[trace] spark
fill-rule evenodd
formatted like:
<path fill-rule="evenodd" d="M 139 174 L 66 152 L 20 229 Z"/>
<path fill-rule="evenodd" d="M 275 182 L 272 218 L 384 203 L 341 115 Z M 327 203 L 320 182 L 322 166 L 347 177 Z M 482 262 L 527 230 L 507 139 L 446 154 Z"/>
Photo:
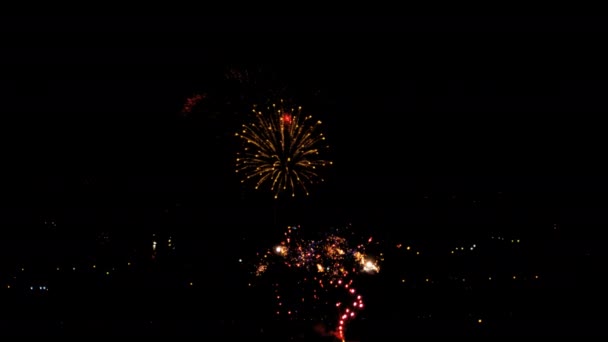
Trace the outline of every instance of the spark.
<path fill-rule="evenodd" d="M 193 96 L 186 99 L 186 101 L 183 106 L 181 112 L 183 114 L 187 114 L 191 113 L 194 108 L 205 98 L 205 95 L 201 94 L 197 94 Z"/>

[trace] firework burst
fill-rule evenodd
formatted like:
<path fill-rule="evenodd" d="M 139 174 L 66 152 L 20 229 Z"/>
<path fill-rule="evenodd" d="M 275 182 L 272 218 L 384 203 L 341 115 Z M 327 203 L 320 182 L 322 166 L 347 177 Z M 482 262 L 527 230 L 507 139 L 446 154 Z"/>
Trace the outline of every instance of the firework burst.
<path fill-rule="evenodd" d="M 319 170 L 328 166 L 333 162 L 321 159 L 322 151 L 328 148 L 325 142 L 325 136 L 320 131 L 321 121 L 315 120 L 309 115 L 302 115 L 302 107 L 286 107 L 281 99 L 280 104 L 274 104 L 264 109 L 254 106 L 253 111 L 253 120 L 249 123 L 243 124 L 241 132 L 235 135 L 244 141 L 243 150 L 237 154 L 236 163 L 236 172 L 243 175 L 242 183 L 249 181 L 254 184 L 255 189 L 266 186 L 274 193 L 274 197 L 278 198 L 281 193 L 290 193 L 293 198 L 299 190 L 308 195 L 310 185 L 324 180 L 319 175 Z"/>
<path fill-rule="evenodd" d="M 276 314 L 291 319 L 303 319 L 320 318 L 333 328 L 333 335 L 343 340 L 347 323 L 355 318 L 364 305 L 363 299 L 353 282 L 356 275 L 362 273 L 374 274 L 380 271 L 376 261 L 367 255 L 366 246 L 372 242 L 370 238 L 356 245 L 351 245 L 344 232 L 338 231 L 326 234 L 322 238 L 309 240 L 300 237 L 300 227 L 288 227 L 283 241 L 259 256 L 260 260 L 255 266 L 254 274 L 260 278 L 272 268 L 283 267 L 278 279 L 273 285 L 277 309 Z M 291 275 L 295 281 L 294 289 L 286 285 Z"/>

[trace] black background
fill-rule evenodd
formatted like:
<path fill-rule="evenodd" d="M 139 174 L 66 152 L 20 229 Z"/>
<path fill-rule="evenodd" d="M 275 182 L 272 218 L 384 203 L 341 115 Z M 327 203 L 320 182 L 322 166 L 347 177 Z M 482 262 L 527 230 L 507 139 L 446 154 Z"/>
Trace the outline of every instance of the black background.
<path fill-rule="evenodd" d="M 51 255 L 55 258 L 80 258 L 100 231 L 110 231 L 126 242 L 153 231 L 177 231 L 183 241 L 183 256 L 205 282 L 212 299 L 196 299 L 200 308 L 194 318 L 178 307 L 201 295 L 162 293 L 163 316 L 184 315 L 172 329 L 180 333 L 201 333 L 199 320 L 229 320 L 235 312 L 216 302 L 222 297 L 236 307 L 250 299 L 237 284 L 246 282 L 232 259 L 276 239 L 283 224 L 336 225 L 352 222 L 363 230 L 394 239 L 419 239 L 431 246 L 499 231 L 531 239 L 527 254 L 501 268 L 539 266 L 554 276 L 539 290 L 527 290 L 518 301 L 518 292 L 486 291 L 474 298 L 476 303 L 515 301 L 532 319 L 489 326 L 485 332 L 499 334 L 605 334 L 597 311 L 606 296 L 601 286 L 607 183 L 603 168 L 607 79 L 603 45 L 606 30 L 603 17 L 189 17 L 3 17 L 0 77 L 2 168 L 0 196 L 5 260 Z M 324 121 L 335 166 L 309 198 L 272 203 L 270 197 L 244 189 L 232 171 L 233 133 L 241 109 L 266 98 L 268 89 L 279 89 Z M 74 323 L 75 331 L 105 330 L 111 334 L 147 330 L 132 322 L 147 321 L 155 295 L 145 291 L 127 307 L 117 300 L 111 311 L 131 323 Z M 82 289 L 85 301 L 61 318 L 83 311 L 92 317 L 109 317 L 98 306 L 104 301 Z M 389 308 L 368 313 L 378 322 L 370 336 L 398 334 L 380 312 L 396 311 L 381 296 L 376 300 Z M 450 288 L 420 296 L 442 308 L 465 300 Z M 35 316 L 44 321 L 53 315 L 42 310 L 35 315 L 16 304 L 17 332 L 27 331 Z M 198 93 L 208 94 L 202 108 L 186 116 L 179 114 L 186 98 Z M 248 70 L 257 84 L 239 85 L 224 78 L 229 69 Z M 36 225 L 48 216 L 61 222 L 61 236 L 49 235 Z M 412 334 L 438 334 L 413 321 L 407 324 Z M 443 262 L 428 260 L 418 267 L 441 271 Z M 75 300 L 76 290 L 56 299 L 60 306 Z M 181 276 L 187 272 L 173 265 L 159 273 Z M 464 326 L 445 324 L 450 332 L 474 334 Z M 128 283 L 147 282 L 139 279 L 124 280 L 115 293 L 123 294 Z M 551 235 L 554 223 L 569 229 L 562 236 Z M 403 294 L 403 306 L 409 305 L 409 294 Z"/>

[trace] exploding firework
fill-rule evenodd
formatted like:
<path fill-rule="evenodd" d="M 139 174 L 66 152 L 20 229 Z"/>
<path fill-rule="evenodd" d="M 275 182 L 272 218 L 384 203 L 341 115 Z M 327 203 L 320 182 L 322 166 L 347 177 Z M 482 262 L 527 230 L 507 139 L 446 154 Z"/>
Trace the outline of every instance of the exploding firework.
<path fill-rule="evenodd" d="M 288 227 L 284 240 L 260 256 L 260 261 L 256 266 L 254 272 L 257 276 L 261 276 L 274 268 L 283 268 L 280 276 L 282 283 L 274 282 L 274 293 L 277 306 L 276 314 L 293 319 L 307 319 L 320 318 L 334 329 L 333 335 L 344 340 L 345 330 L 348 322 L 356 317 L 358 313 L 364 306 L 363 298 L 353 284 L 355 276 L 361 273 L 375 274 L 380 271 L 377 262 L 366 254 L 366 246 L 373 241 L 370 237 L 363 243 L 351 246 L 348 239 L 340 232 L 334 232 L 319 239 L 306 240 L 299 236 L 300 227 Z M 292 291 L 284 284 L 291 274 L 296 282 Z"/>
<path fill-rule="evenodd" d="M 249 123 L 243 124 L 241 132 L 235 135 L 244 141 L 243 150 L 237 154 L 236 163 L 236 172 L 243 175 L 242 182 L 250 181 L 254 183 L 255 190 L 266 185 L 274 194 L 274 198 L 278 198 L 280 194 L 285 192 L 290 193 L 293 198 L 296 194 L 296 190 L 300 190 L 308 196 L 310 184 L 324 181 L 319 174 L 320 170 L 332 164 L 332 162 L 322 159 L 322 151 L 328 148 L 325 142 L 325 136 L 320 131 L 321 121 L 315 120 L 309 115 L 302 115 L 302 107 L 285 107 L 282 100 L 278 105 L 274 104 L 263 110 L 254 106 L 253 111 L 253 120 Z"/>

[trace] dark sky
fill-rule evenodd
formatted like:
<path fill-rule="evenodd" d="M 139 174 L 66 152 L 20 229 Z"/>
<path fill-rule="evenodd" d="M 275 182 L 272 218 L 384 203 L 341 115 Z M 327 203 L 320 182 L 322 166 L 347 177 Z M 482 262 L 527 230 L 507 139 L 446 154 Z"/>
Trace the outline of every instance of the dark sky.
<path fill-rule="evenodd" d="M 214 123 L 202 117 L 184 121 L 178 115 L 185 98 L 201 91 L 221 97 L 226 68 L 259 69 L 276 84 L 286 85 L 287 93 L 324 120 L 336 165 L 328 177 L 328 185 L 319 191 L 328 202 L 365 199 L 376 204 L 378 198 L 398 198 L 408 193 L 468 191 L 559 192 L 601 193 L 607 186 L 600 169 L 605 142 L 604 128 L 605 95 L 608 85 L 602 41 L 606 31 L 601 18 L 579 17 L 339 17 L 37 17 L 3 19 L 2 71 L 1 76 L 5 196 L 80 189 L 83 175 L 95 175 L 98 190 L 151 198 L 142 194 L 171 192 L 229 194 L 238 187 L 231 175 L 231 145 L 211 145 L 205 139 Z"/>

